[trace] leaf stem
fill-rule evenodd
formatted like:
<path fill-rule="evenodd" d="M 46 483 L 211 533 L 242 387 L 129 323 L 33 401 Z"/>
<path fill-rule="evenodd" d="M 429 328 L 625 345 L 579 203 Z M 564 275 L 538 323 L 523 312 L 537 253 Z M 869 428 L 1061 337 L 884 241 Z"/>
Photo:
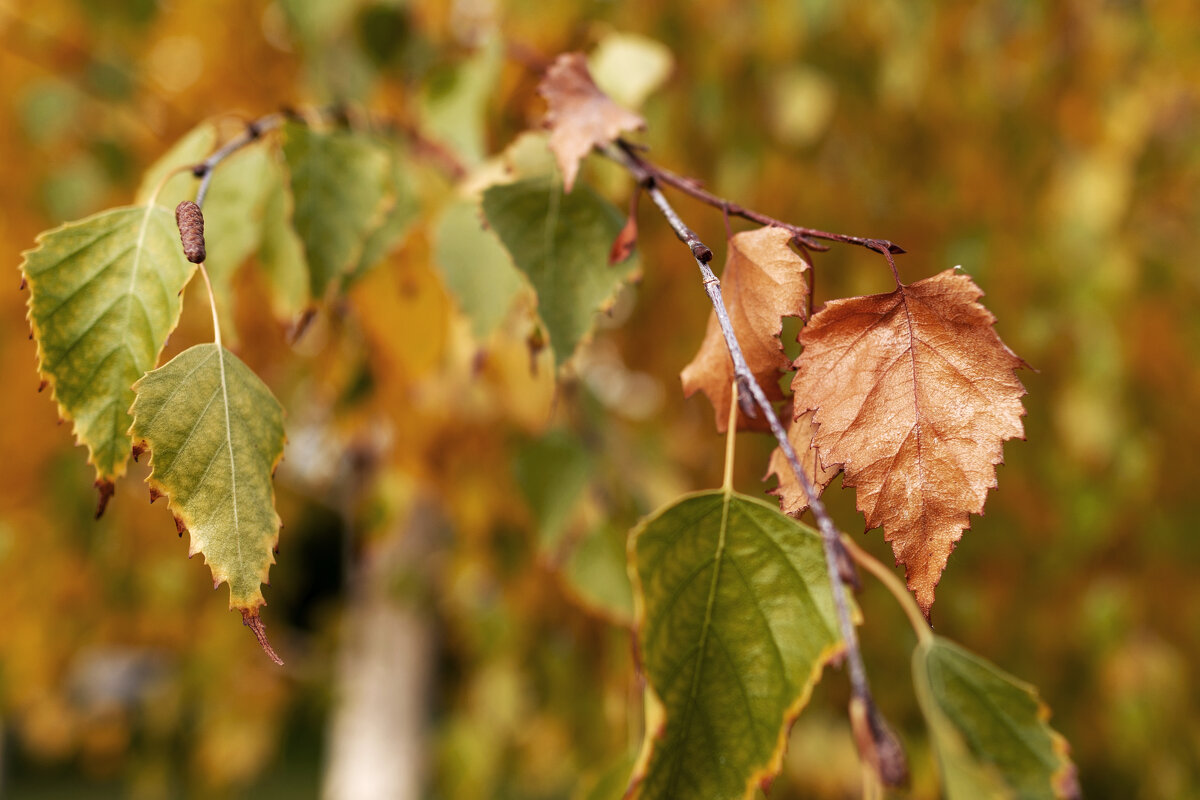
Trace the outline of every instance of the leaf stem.
<path fill-rule="evenodd" d="M 733 328 L 721 293 L 720 282 L 708 265 L 713 253 L 681 219 L 656 185 L 658 173 L 646 167 L 645 162 L 633 153 L 629 147 L 618 140 L 618 148 L 605 151 L 608 156 L 626 168 L 636 179 L 658 208 L 679 239 L 689 247 L 701 273 L 705 290 L 709 297 L 734 365 L 737 386 L 750 397 L 765 416 L 780 448 L 806 496 L 820 532 L 840 633 L 846 648 L 846 657 L 852 692 L 870 706 L 874 706 L 850 610 L 847 588 L 839 571 L 841 540 L 832 519 L 803 470 L 773 407 L 748 366 Z M 743 411 L 754 417 L 754 409 L 742 405 Z M 737 427 L 731 424 L 731 431 Z"/>
<path fill-rule="evenodd" d="M 219 350 L 222 346 L 221 334 L 214 291 L 212 286 L 204 264 L 200 263 L 199 269 L 207 288 L 213 320 L 214 338 L 215 343 Z"/>
<path fill-rule="evenodd" d="M 732 476 L 735 451 L 735 436 L 737 427 L 738 391 L 738 382 L 734 380 L 731 387 L 732 395 L 728 423 L 726 441 L 726 448 L 722 489 L 728 494 L 732 492 L 733 482 Z"/>
<path fill-rule="evenodd" d="M 841 538 L 841 544 L 855 561 L 879 580 L 895 598 L 905 613 L 917 636 L 919 642 L 924 643 L 931 641 L 933 637 L 932 630 L 914 599 L 903 583 L 891 570 L 860 547 L 849 537 L 843 534 Z"/>

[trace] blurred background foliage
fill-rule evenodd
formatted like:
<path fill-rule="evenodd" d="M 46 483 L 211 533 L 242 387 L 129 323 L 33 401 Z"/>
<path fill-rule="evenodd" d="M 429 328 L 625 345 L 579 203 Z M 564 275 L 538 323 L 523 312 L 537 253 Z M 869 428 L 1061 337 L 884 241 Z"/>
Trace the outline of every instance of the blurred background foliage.
<path fill-rule="evenodd" d="M 906 281 L 961 263 L 985 291 L 1002 336 L 1027 362 L 1027 442 L 1010 442 L 986 513 L 963 538 L 938 589 L 937 629 L 1038 687 L 1072 746 L 1086 797 L 1200 797 L 1200 544 L 1196 508 L 1200 461 L 1200 279 L 1193 240 L 1200 223 L 1200 6 L 1189 0 L 981 3 L 676 0 L 655 3 L 505 0 L 215 0 L 203 3 L 108 0 L 1 2 L 0 246 L 14 267 L 11 291 L 0 293 L 0 368 L 6 377 L 0 416 L 0 698 L 3 788 L 11 797 L 302 797 L 335 796 L 341 743 L 354 742 L 355 708 L 406 708 L 393 728 L 358 727 L 362 739 L 412 765 L 430 797 L 617 797 L 641 733 L 640 683 L 632 667 L 622 537 L 636 519 L 684 491 L 718 485 L 722 452 L 705 399 L 682 400 L 676 375 L 700 342 L 709 310 L 690 260 L 662 222 L 642 211 L 642 282 L 620 298 L 556 395 L 548 355 L 529 356 L 527 297 L 480 344 L 444 286 L 433 219 L 454 191 L 446 179 L 425 180 L 423 213 L 402 246 L 293 346 L 253 270 L 235 277 L 239 352 L 288 407 L 289 448 L 277 482 L 284 532 L 264 617 L 288 668 L 275 669 L 211 590 L 206 566 L 188 559 L 165 510 L 145 505 L 144 465 L 132 468 L 104 519 L 93 523 L 90 468 L 38 385 L 15 267 L 40 230 L 131 200 L 145 168 L 202 119 L 340 101 L 407 117 L 469 169 L 538 120 L 537 73 L 554 54 L 636 34 L 665 44 L 674 63 L 668 81 L 644 106 L 651 157 L 746 205 L 799 224 L 899 241 Z M 796 726 L 774 798 L 858 796 L 858 770 L 846 718 L 844 677 L 829 673 Z M 863 592 L 865 656 L 882 704 L 909 744 L 916 797 L 935 797 L 935 780 L 908 673 L 912 634 L 879 586 Z M 816 301 L 889 288 L 884 262 L 864 251 L 838 247 L 816 258 Z M 759 493 L 770 442 L 741 434 L 737 488 Z M 168 355 L 210 335 L 199 292 L 190 292 Z M 709 244 L 724 240 L 721 216 L 682 197 L 677 208 Z M 584 176 L 622 203 L 629 182 L 609 165 L 589 164 Z M 826 496 L 845 530 L 862 529 L 851 495 L 835 483 Z M 400 699 L 355 690 L 393 680 Z M 878 530 L 863 539 L 878 557 L 891 558 Z M 390 671 L 372 681 L 354 670 L 380 661 Z"/>

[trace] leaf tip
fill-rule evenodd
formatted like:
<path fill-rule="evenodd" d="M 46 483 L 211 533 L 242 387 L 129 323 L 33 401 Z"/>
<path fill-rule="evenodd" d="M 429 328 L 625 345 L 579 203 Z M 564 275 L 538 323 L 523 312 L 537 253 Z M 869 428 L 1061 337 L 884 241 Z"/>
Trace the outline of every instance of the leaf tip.
<path fill-rule="evenodd" d="M 301 339 L 308 330 L 315 319 L 318 312 L 316 306 L 309 306 L 300 312 L 289 328 L 285 337 L 288 345 L 293 347 L 297 345 Z"/>
<path fill-rule="evenodd" d="M 907 759 L 899 739 L 889 726 L 871 697 L 854 696 L 851 700 L 849 709 L 852 729 L 858 750 L 862 759 L 875 773 L 885 786 L 895 788 L 907 785 L 909 777 Z"/>
<path fill-rule="evenodd" d="M 174 520 L 177 534 L 181 539 L 185 533 L 188 533 L 188 529 L 183 521 L 179 516 L 175 515 Z M 152 488 L 152 503 L 153 501 L 153 496 L 155 493 Z M 195 554 L 193 553 L 189 553 L 189 558 Z"/>
<path fill-rule="evenodd" d="M 635 250 L 639 234 L 636 216 L 630 215 L 612 243 L 608 258 L 609 266 L 614 266 L 627 260 Z"/>
<path fill-rule="evenodd" d="M 144 440 L 133 445 L 131 449 L 131 454 L 134 461 L 136 463 L 140 457 L 146 450 L 147 446 Z"/>
<path fill-rule="evenodd" d="M 265 633 L 265 628 L 257 609 L 240 609 L 243 619 L 243 624 L 252 631 L 260 646 L 268 657 L 279 666 L 283 666 L 284 662 L 273 649 Z"/>
<path fill-rule="evenodd" d="M 99 478 L 93 483 L 98 492 L 98 500 L 95 515 L 95 519 L 100 519 L 106 510 L 107 506 L 115 491 L 115 485 L 113 482 L 103 478 Z"/>

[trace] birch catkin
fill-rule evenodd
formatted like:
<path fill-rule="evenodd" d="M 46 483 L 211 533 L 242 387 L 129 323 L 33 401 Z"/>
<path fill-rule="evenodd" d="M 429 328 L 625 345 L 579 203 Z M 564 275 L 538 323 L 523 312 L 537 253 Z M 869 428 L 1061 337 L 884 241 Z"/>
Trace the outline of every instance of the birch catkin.
<path fill-rule="evenodd" d="M 184 201 L 179 203 L 175 211 L 176 220 L 185 256 L 189 262 L 197 264 L 204 262 L 206 255 L 204 236 L 204 224 L 202 212 L 199 206 L 191 201 Z"/>

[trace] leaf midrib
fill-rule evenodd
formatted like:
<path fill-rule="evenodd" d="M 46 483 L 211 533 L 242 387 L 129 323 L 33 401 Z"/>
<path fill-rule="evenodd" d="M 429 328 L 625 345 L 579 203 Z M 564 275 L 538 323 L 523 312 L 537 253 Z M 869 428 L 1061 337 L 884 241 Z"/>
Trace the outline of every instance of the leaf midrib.
<path fill-rule="evenodd" d="M 712 625 L 712 616 L 726 544 L 726 538 L 732 495 L 731 487 L 725 486 L 722 495 L 722 514 L 714 560 L 713 574 L 706 603 L 705 614 L 701 629 L 700 641 L 697 646 L 697 659 L 692 678 L 685 715 L 680 733 L 680 739 L 686 742 L 694 712 L 697 706 L 696 699 L 699 689 L 701 668 L 705 655 L 709 635 Z M 667 787 L 666 797 L 675 797 L 677 784 L 682 770 L 682 758 L 676 758 Z"/>
<path fill-rule="evenodd" d="M 243 571 L 243 558 L 238 506 L 238 501 L 236 473 L 236 461 L 233 446 L 226 375 L 224 359 L 224 349 L 218 341 L 216 346 L 217 350 L 220 380 L 225 416 L 226 438 L 230 461 L 231 496 L 234 521 L 234 538 L 237 548 L 237 563 L 239 576 Z"/>

